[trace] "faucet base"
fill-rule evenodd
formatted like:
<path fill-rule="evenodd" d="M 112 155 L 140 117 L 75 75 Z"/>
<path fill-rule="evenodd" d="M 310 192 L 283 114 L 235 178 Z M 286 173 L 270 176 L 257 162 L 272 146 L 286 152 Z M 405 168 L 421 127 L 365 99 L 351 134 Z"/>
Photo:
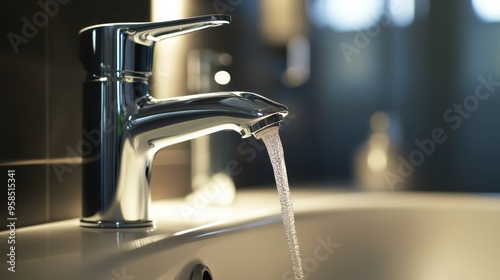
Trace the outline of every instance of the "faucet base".
<path fill-rule="evenodd" d="M 115 221 L 117 222 L 109 221 L 91 221 L 83 219 L 80 220 L 80 224 L 82 227 L 95 228 L 108 228 L 112 229 L 123 228 L 131 228 L 146 227 L 150 227 L 154 226 L 154 225 L 153 221 L 149 220 L 135 221 Z"/>

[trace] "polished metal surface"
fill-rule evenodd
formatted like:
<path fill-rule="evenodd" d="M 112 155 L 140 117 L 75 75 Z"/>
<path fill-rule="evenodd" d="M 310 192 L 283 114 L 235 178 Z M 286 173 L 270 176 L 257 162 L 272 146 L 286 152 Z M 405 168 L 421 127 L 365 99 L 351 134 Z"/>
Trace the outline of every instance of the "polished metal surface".
<path fill-rule="evenodd" d="M 155 43 L 161 40 L 208 28 L 230 23 L 231 18 L 227 15 L 209 15 L 173 21 L 164 22 L 122 23 L 102 24 L 86 27 L 80 31 L 80 49 L 79 51 L 80 59 L 88 73 L 103 76 L 103 74 L 137 72 L 139 73 L 150 74 L 152 70 L 152 66 L 153 48 Z"/>
<path fill-rule="evenodd" d="M 285 106 L 253 93 L 243 92 L 223 92 L 202 94 L 159 100 L 150 96 L 148 82 L 151 72 L 154 42 L 185 33 L 223 24 L 230 22 L 229 16 L 221 15 L 214 15 L 169 22 L 153 23 L 135 23 L 105 24 L 88 27 L 81 31 L 80 59 L 88 73 L 83 89 L 83 118 L 84 138 L 93 140 L 94 145 L 85 154 L 83 166 L 83 216 L 81 220 L 81 226 L 112 228 L 152 226 L 152 222 L 148 216 L 150 197 L 149 183 L 153 159 L 157 151 L 167 146 L 223 130 L 234 130 L 244 137 L 248 137 L 269 126 L 278 125 L 289 112 Z"/>

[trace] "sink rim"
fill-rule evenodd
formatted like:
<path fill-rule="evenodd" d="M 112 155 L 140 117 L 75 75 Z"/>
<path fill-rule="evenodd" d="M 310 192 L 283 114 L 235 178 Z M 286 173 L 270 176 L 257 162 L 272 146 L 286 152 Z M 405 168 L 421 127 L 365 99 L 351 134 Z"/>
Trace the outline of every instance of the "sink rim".
<path fill-rule="evenodd" d="M 176 247 L 195 240 L 200 240 L 247 229 L 264 226 L 281 222 L 278 194 L 275 189 L 268 188 L 238 191 L 234 205 L 219 207 L 208 206 L 204 211 L 210 214 L 210 210 L 231 210 L 226 212 L 222 211 L 210 218 L 197 219 L 187 222 L 182 222 L 182 217 L 172 218 L 154 216 L 158 219 L 154 228 L 128 229 L 96 229 L 79 227 L 79 218 L 16 229 L 16 236 L 19 240 L 19 263 L 28 266 L 40 267 L 40 265 L 49 262 L 56 263 L 65 258 L 82 261 L 81 268 L 108 265 L 107 260 L 117 257 L 131 259 L 138 252 L 138 258 L 146 250 L 163 250 L 172 246 Z M 313 188 L 292 188 L 292 195 L 295 212 L 299 219 L 311 215 L 330 212 L 347 213 L 354 210 L 391 209 L 477 210 L 500 213 L 500 196 L 495 194 L 441 193 L 420 193 L 412 192 L 390 193 L 341 192 L 335 189 Z M 152 210 L 157 213 L 162 211 L 173 213 L 186 202 L 182 199 L 170 199 L 153 203 Z M 22 248 L 23 244 L 50 249 L 44 252 Z M 77 242 L 81 246 L 73 246 L 65 250 L 58 247 Z M 9 232 L 4 230 L 0 234 L 0 239 L 5 240 Z M 116 244 L 119 234 L 125 240 L 120 244 Z M 86 243 L 96 244 L 96 247 L 86 248 Z M 84 253 L 85 248 L 91 252 Z"/>

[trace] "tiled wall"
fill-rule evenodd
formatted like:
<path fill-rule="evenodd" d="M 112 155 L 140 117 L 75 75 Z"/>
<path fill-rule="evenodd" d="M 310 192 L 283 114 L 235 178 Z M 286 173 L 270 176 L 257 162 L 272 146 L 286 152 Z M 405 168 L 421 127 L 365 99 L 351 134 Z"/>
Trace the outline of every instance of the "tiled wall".
<path fill-rule="evenodd" d="M 2 129 L 0 151 L 0 170 L 6 189 L 8 168 L 16 170 L 16 207 L 17 227 L 81 216 L 81 160 L 78 152 L 81 139 L 82 85 L 85 75 L 78 58 L 78 32 L 81 28 L 98 23 L 133 21 L 150 21 L 150 1 L 102 1 L 58 0 L 36 1 L 11 1 L 2 8 L 0 13 L 3 23 L 1 27 L 3 36 L 0 48 L 1 67 L 0 76 L 2 86 L 0 120 Z M 176 174 L 182 178 L 189 178 L 189 170 L 183 158 L 180 164 L 164 159 L 157 162 L 164 165 L 173 165 L 169 172 L 160 172 L 153 176 L 153 182 L 164 181 L 162 177 Z M 7 191 L 1 191 L 0 196 L 0 219 L 6 220 Z M 160 198 L 165 197 L 160 188 L 153 190 L 153 195 Z M 174 148 L 181 150 L 185 158 L 185 144 Z M 42 7 L 39 3 L 50 3 L 48 7 Z"/>

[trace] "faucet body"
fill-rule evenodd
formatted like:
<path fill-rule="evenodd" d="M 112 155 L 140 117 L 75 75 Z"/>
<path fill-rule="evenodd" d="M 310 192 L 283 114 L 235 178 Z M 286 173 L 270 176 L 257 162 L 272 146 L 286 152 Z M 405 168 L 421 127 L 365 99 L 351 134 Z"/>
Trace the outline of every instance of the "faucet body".
<path fill-rule="evenodd" d="M 88 73 L 83 88 L 83 131 L 87 134 L 99 135 L 97 143 L 85 155 L 83 163 L 83 215 L 80 225 L 88 227 L 119 228 L 152 226 L 152 222 L 147 215 L 150 202 L 149 184 L 152 164 L 156 152 L 167 146 L 223 130 L 233 130 L 248 138 L 268 126 L 279 125 L 288 112 L 285 106 L 253 93 L 243 92 L 225 92 L 201 94 L 160 100 L 154 98 L 150 95 L 148 81 L 152 73 L 152 54 L 154 42 L 169 37 L 230 22 L 228 16 L 206 16 L 171 22 L 131 24 L 108 24 L 89 27 L 80 32 L 81 45 L 80 58 Z"/>

